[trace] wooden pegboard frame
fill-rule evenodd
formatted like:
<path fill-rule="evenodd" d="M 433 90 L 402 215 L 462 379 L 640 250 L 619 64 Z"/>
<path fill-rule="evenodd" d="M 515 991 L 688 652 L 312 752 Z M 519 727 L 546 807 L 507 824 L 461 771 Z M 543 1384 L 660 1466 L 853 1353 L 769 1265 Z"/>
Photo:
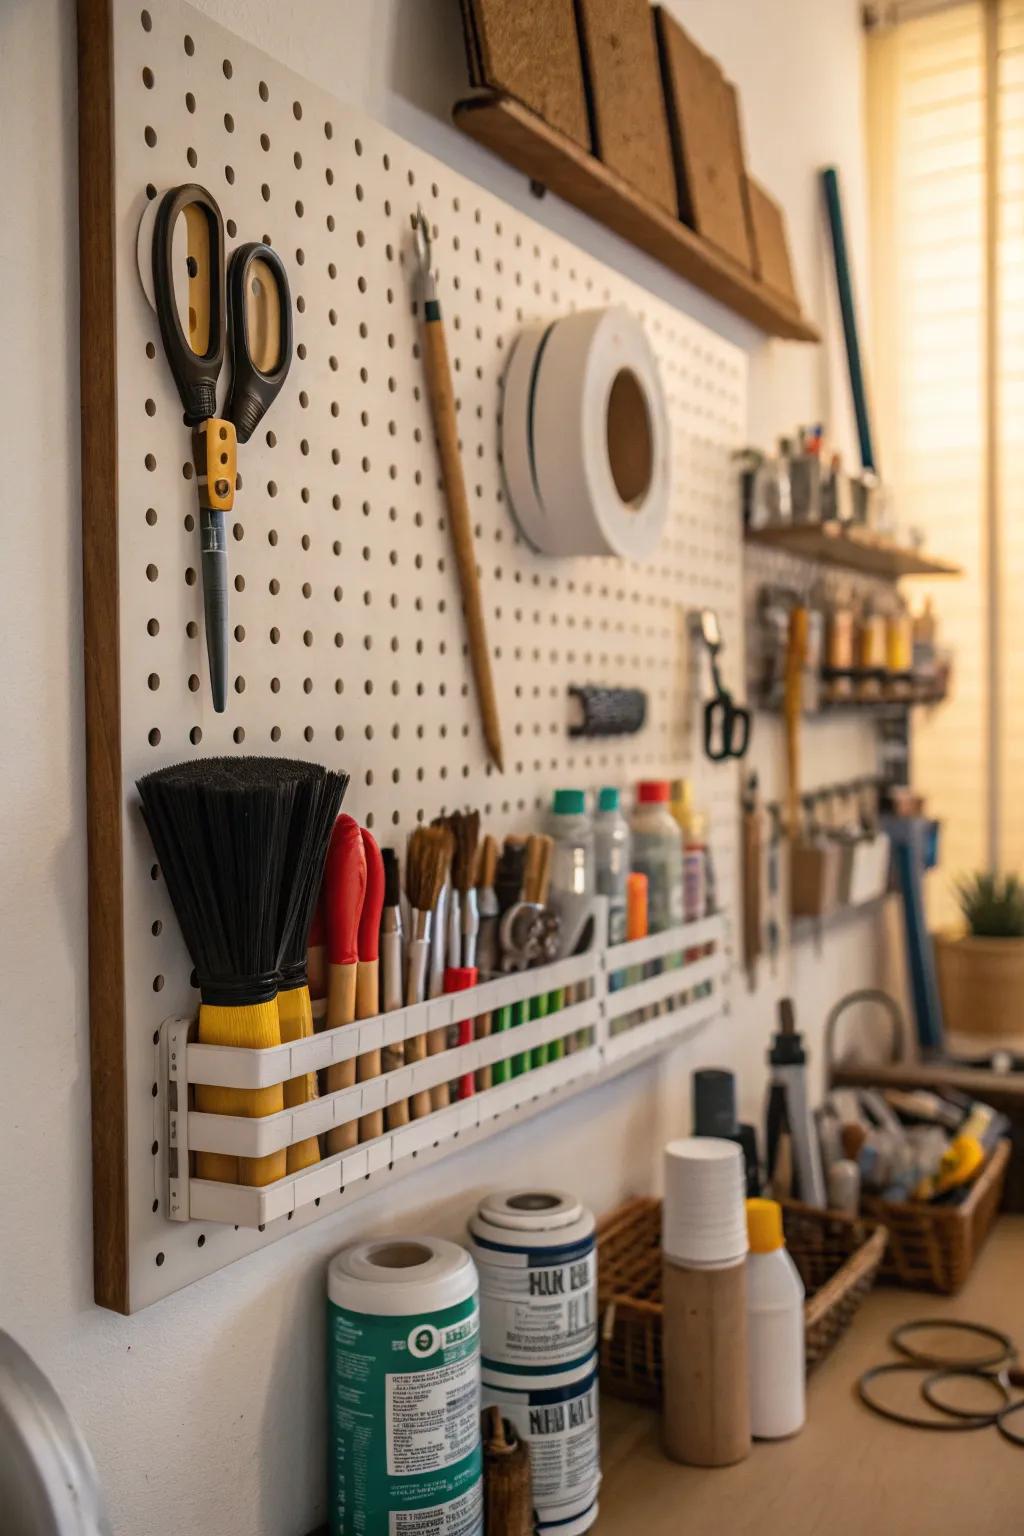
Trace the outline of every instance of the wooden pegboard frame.
<path fill-rule="evenodd" d="M 90 869 L 90 955 L 97 1300 L 130 1312 L 282 1235 L 172 1225 L 161 1208 L 167 1157 L 154 1087 L 161 1020 L 195 1011 L 188 960 L 137 809 L 134 781 L 142 772 L 199 752 L 261 751 L 318 757 L 353 774 L 347 807 L 386 841 L 457 803 L 477 805 L 496 834 L 534 822 L 556 783 L 628 782 L 643 774 L 690 771 L 711 814 L 722 905 L 732 908 L 735 886 L 735 769 L 704 764 L 686 713 L 685 610 L 704 603 L 717 607 L 737 678 L 742 664 L 740 545 L 731 455 L 745 429 L 745 358 L 734 347 L 176 0 L 80 0 L 83 466 Z M 497 438 L 500 379 L 511 343 L 522 323 L 608 302 L 625 304 L 642 318 L 662 370 L 672 434 L 673 488 L 668 527 L 656 561 L 642 568 L 611 560 L 548 562 L 522 544 L 504 502 Z M 288 264 L 296 307 L 296 362 L 259 435 L 242 450 L 231 552 L 233 645 L 229 712 L 213 715 L 206 680 L 188 435 L 136 268 L 136 229 L 148 195 L 188 179 L 210 186 L 226 217 L 229 243 L 267 236 Z M 491 773 L 480 741 L 410 299 L 409 216 L 419 200 L 436 226 L 438 260 L 508 766 L 503 778 Z M 626 744 L 574 742 L 565 733 L 568 682 L 639 684 L 650 692 L 649 726 Z"/>

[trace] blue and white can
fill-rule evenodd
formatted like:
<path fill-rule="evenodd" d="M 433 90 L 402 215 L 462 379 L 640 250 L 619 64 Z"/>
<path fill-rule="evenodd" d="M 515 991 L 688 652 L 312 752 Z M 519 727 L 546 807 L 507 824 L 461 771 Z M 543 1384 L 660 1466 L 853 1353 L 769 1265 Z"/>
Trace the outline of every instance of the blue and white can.
<path fill-rule="evenodd" d="M 596 1246 L 594 1216 L 570 1195 L 557 1190 L 523 1189 L 491 1194 L 484 1199 L 469 1224 L 470 1246 L 480 1280 L 481 1358 L 482 1368 L 527 1376 L 545 1376 L 554 1371 L 576 1368 L 591 1358 L 597 1346 Z"/>

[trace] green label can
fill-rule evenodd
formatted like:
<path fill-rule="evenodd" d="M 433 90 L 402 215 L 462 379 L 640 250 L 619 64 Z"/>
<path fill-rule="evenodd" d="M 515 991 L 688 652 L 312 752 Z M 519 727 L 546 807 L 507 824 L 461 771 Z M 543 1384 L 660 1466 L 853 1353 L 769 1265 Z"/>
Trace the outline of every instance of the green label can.
<path fill-rule="evenodd" d="M 331 1265 L 328 1296 L 330 1445 L 329 1454 L 331 1536 L 482 1536 L 482 1455 L 480 1437 L 479 1319 L 475 1273 L 469 1256 L 452 1244 L 416 1239 L 414 1243 L 364 1244 L 339 1256 Z M 339 1262 L 355 1255 L 356 1263 L 387 1270 L 404 1253 L 401 1276 L 390 1273 L 375 1283 L 357 1274 L 338 1272 Z M 437 1259 L 448 1274 L 424 1275 L 421 1287 L 411 1282 L 415 1269 L 438 1268 Z M 425 1249 L 432 1257 L 416 1264 L 408 1256 Z M 454 1249 L 455 1258 L 437 1250 Z M 435 1305 L 453 1295 L 449 1305 Z"/>

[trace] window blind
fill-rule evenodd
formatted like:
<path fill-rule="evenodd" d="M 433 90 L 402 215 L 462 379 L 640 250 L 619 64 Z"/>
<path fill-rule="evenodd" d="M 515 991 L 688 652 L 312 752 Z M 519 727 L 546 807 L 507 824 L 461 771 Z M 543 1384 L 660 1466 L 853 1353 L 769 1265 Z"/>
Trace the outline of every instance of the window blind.
<path fill-rule="evenodd" d="M 944 822 L 944 866 L 951 875 L 995 863 L 1024 870 L 1024 653 L 1024 109 L 1024 0 L 969 0 L 868 36 L 868 107 L 872 218 L 873 356 L 877 426 L 884 479 L 892 484 L 899 521 L 921 528 L 929 546 L 964 565 L 961 582 L 906 584 L 915 608 L 930 595 L 940 619 L 942 640 L 956 651 L 953 690 L 949 703 L 920 717 L 915 734 L 914 777 Z M 929 896 L 933 918 L 943 922 L 956 910 L 946 882 L 935 882 Z"/>

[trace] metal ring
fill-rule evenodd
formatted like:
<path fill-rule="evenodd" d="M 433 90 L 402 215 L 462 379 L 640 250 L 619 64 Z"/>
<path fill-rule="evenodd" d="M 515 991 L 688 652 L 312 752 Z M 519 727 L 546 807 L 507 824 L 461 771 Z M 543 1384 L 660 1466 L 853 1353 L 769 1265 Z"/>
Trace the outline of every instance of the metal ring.
<path fill-rule="evenodd" d="M 998 1422 L 998 1417 L 985 1415 L 972 1419 L 947 1415 L 946 1420 L 926 1419 L 904 1414 L 880 1404 L 872 1399 L 866 1390 L 869 1383 L 884 1375 L 917 1371 L 928 1368 L 908 1361 L 883 1363 L 866 1371 L 858 1380 L 858 1392 L 862 1402 L 873 1412 L 889 1420 L 909 1427 L 942 1432 L 959 1432 L 989 1427 L 994 1422 Z"/>
<path fill-rule="evenodd" d="M 1008 1404 L 995 1416 L 995 1423 L 1001 1435 L 1010 1443 L 1017 1446 L 1024 1447 L 1024 1437 L 1016 1434 L 1007 1429 L 1005 1421 L 1019 1410 L 1024 1409 L 1024 1397 L 1014 1402 Z"/>
<path fill-rule="evenodd" d="M 921 1384 L 921 1395 L 930 1406 L 953 1417 L 974 1422 L 983 1416 L 989 1424 L 997 1422 L 999 1415 L 1011 1405 L 1011 1395 L 1007 1383 L 998 1376 L 970 1368 L 950 1368 L 937 1371 Z M 939 1382 L 952 1378 L 970 1378 L 982 1381 L 994 1388 L 1001 1395 L 1002 1407 L 985 1414 L 979 1411 L 970 1411 L 955 1407 L 940 1400 L 933 1390 Z"/>
<path fill-rule="evenodd" d="M 891 1332 L 889 1340 L 891 1346 L 915 1364 L 955 1370 L 976 1370 L 998 1366 L 1014 1356 L 1016 1348 L 1008 1335 L 992 1327 L 952 1318 L 930 1318 L 910 1321 L 900 1325 Z M 904 1342 L 904 1335 L 912 1331 L 942 1328 L 974 1333 L 999 1344 L 999 1350 L 974 1359 L 952 1358 L 919 1350 Z"/>

